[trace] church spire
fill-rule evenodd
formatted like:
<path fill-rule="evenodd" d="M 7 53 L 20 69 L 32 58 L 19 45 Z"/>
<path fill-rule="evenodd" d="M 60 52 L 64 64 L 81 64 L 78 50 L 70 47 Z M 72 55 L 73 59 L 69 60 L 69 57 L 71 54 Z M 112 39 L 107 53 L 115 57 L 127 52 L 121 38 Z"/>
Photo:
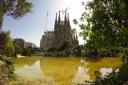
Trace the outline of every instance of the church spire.
<path fill-rule="evenodd" d="M 69 17 L 69 13 L 68 12 L 67 20 L 67 24 L 70 29 L 71 27 Z"/>
<path fill-rule="evenodd" d="M 64 23 L 66 26 L 67 22 L 67 13 L 65 9 L 65 14 Z"/>
<path fill-rule="evenodd" d="M 59 11 L 58 21 L 59 25 L 61 21 L 60 12 L 62 11 Z"/>
<path fill-rule="evenodd" d="M 57 22 L 57 14 L 56 12 L 56 17 L 54 26 L 54 30 L 56 28 L 58 23 Z"/>
<path fill-rule="evenodd" d="M 56 22 L 57 20 L 57 12 L 56 14 Z"/>

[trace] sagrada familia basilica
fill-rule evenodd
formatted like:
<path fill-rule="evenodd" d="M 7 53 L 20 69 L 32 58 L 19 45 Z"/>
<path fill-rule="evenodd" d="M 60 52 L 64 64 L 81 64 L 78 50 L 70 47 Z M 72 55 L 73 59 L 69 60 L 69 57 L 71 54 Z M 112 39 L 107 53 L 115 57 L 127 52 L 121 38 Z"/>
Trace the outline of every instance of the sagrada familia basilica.
<path fill-rule="evenodd" d="M 58 13 L 56 13 L 55 23 L 54 26 L 54 30 L 52 31 L 48 31 L 44 32 L 44 35 L 43 33 L 42 38 L 40 42 L 40 47 L 44 49 L 44 50 L 48 50 L 50 48 L 54 48 L 58 49 L 63 45 L 65 44 L 63 43 L 68 43 L 70 51 L 71 50 L 75 48 L 75 47 L 79 45 L 78 38 L 76 34 L 72 31 L 69 18 L 69 13 L 68 13 L 65 11 L 64 19 L 61 18 L 61 16 L 60 12 Z"/>

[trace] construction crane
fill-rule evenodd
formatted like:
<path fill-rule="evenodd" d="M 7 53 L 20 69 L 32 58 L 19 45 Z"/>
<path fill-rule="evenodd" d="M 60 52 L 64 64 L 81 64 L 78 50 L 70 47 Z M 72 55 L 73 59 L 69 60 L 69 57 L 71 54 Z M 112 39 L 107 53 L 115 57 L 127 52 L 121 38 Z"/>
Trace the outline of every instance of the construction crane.
<path fill-rule="evenodd" d="M 70 3 L 70 5 L 65 8 L 67 9 L 62 10 L 63 15 L 64 14 L 66 10 L 67 11 L 72 8 L 70 7 L 77 1 L 75 0 L 72 1 L 74 2 Z"/>
<path fill-rule="evenodd" d="M 59 11 L 59 13 L 62 12 L 62 14 L 63 14 L 70 9 L 71 9 L 71 7 L 76 1 L 77 0 L 73 0 L 73 2 L 68 5 L 70 6 L 65 7 L 67 8 L 61 11 Z M 45 26 L 45 31 L 44 32 L 48 31 L 47 30 L 47 23 L 49 14 L 47 9 L 46 15 Z"/>
<path fill-rule="evenodd" d="M 45 26 L 45 31 L 44 32 L 48 31 L 47 30 L 47 26 L 48 16 L 49 14 L 47 9 L 46 15 Z"/>

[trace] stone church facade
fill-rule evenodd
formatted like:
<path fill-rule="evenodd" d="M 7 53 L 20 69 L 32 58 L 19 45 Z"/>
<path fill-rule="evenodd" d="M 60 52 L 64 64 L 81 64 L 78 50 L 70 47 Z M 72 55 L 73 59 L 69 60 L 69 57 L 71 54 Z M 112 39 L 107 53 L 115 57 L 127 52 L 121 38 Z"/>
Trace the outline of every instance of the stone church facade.
<path fill-rule="evenodd" d="M 64 20 L 61 19 L 61 16 L 59 11 L 59 16 L 56 12 L 56 17 L 54 27 L 54 31 L 49 31 L 45 32 L 43 36 L 42 37 L 40 44 L 40 47 L 44 49 L 45 50 L 49 49 L 50 48 L 54 48 L 58 49 L 66 43 L 68 43 L 69 47 L 70 51 L 71 50 L 79 45 L 78 40 L 78 38 L 76 34 L 74 33 L 73 32 L 71 28 L 69 17 L 69 14 L 65 12 Z"/>

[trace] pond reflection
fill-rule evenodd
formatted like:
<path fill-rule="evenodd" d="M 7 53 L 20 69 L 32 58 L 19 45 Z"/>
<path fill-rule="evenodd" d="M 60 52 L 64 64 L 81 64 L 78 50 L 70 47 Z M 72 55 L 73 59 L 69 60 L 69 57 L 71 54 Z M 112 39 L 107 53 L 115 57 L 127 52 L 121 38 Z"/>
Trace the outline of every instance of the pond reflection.
<path fill-rule="evenodd" d="M 86 65 L 89 64 L 85 61 L 81 59 L 81 61 L 80 61 L 82 65 L 83 66 L 79 66 L 74 78 L 72 82 L 73 85 L 84 84 L 86 82 L 84 81 L 89 81 L 90 79 L 89 80 L 89 75 L 87 74 L 88 68 L 87 70 Z"/>
<path fill-rule="evenodd" d="M 100 70 L 102 78 L 106 77 L 108 75 L 113 72 L 113 68 L 101 68 Z M 118 72 L 119 70 L 120 69 L 116 69 L 115 72 Z"/>
<path fill-rule="evenodd" d="M 72 82 L 74 84 L 72 85 L 83 84 L 85 83 L 85 80 L 89 80 L 89 76 L 87 74 L 87 69 L 84 67 L 80 66 L 79 65 L 78 70 L 75 75 L 75 77 Z"/>
<path fill-rule="evenodd" d="M 58 58 L 52 57 L 54 58 L 48 57 L 33 57 L 29 58 L 18 58 L 16 59 L 15 68 L 15 73 L 17 76 L 17 80 L 19 81 L 23 81 L 25 84 L 22 85 L 75 85 L 82 84 L 84 85 L 86 80 L 88 81 L 92 81 L 91 80 L 92 75 L 89 74 L 92 69 L 93 69 L 92 67 L 95 66 L 95 62 L 88 62 L 85 60 L 84 59 L 71 57 L 67 58 Z M 100 71 L 102 75 L 106 75 L 107 73 L 111 72 L 112 68 L 110 67 L 107 68 L 104 66 L 95 69 L 99 71 Z M 90 68 L 88 65 L 92 64 Z"/>
<path fill-rule="evenodd" d="M 18 82 L 19 81 L 23 81 L 24 83 L 24 85 L 54 85 L 54 81 L 53 78 L 47 77 L 44 75 L 43 74 L 43 73 L 40 67 L 40 60 L 36 61 L 33 65 L 29 66 L 30 65 L 25 65 L 22 67 L 16 69 L 15 72 L 15 73 L 17 77 Z"/>

